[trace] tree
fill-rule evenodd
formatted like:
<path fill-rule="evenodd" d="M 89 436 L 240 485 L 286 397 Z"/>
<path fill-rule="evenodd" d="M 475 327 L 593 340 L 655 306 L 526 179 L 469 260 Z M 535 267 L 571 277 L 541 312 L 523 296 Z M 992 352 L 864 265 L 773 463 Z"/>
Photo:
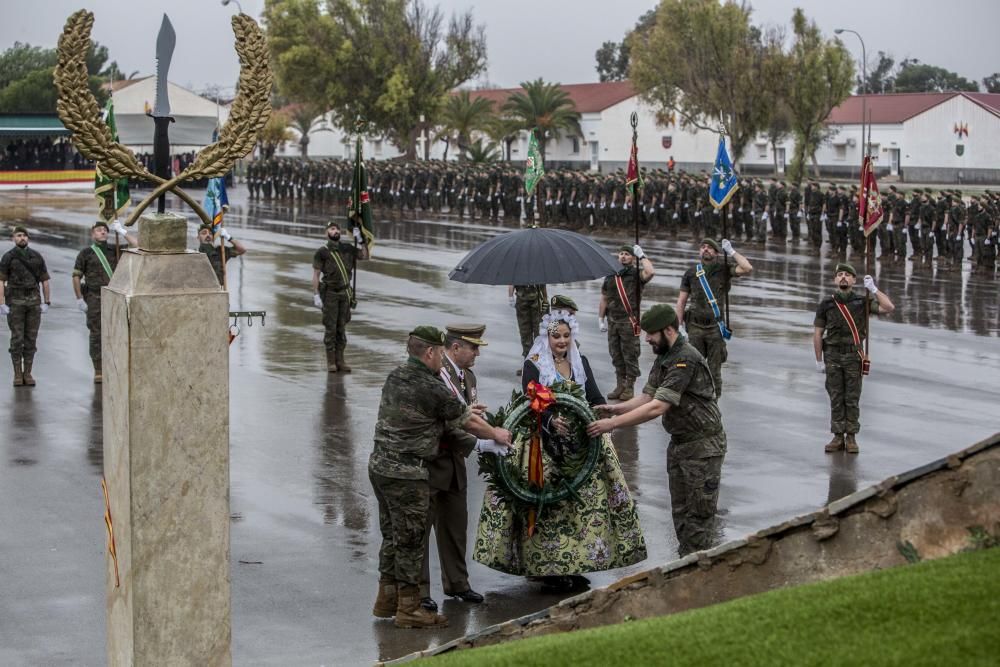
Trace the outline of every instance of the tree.
<path fill-rule="evenodd" d="M 880 94 L 888 92 L 893 92 L 895 83 L 894 67 L 895 63 L 894 58 L 883 51 L 879 51 L 875 59 L 874 65 L 867 70 L 867 87 L 860 76 L 856 78 L 858 94 Z"/>
<path fill-rule="evenodd" d="M 787 104 L 783 98 L 780 98 L 775 101 L 775 105 L 772 111 L 771 117 L 766 130 L 766 134 L 771 147 L 774 166 L 774 173 L 777 174 L 779 169 L 777 148 L 792 132 L 792 127 L 791 114 Z"/>
<path fill-rule="evenodd" d="M 260 156 L 265 159 L 272 158 L 278 146 L 284 142 L 292 140 L 294 136 L 289 129 L 289 118 L 282 112 L 276 111 L 271 114 L 268 121 L 258 134 L 258 144 Z"/>
<path fill-rule="evenodd" d="M 639 33 L 647 31 L 655 24 L 656 10 L 652 9 L 645 12 L 638 20 L 634 29 L 625 35 L 623 42 L 605 41 L 595 54 L 597 63 L 596 67 L 600 81 L 620 81 L 628 78 L 630 61 L 630 49 L 629 42 L 633 33 Z"/>
<path fill-rule="evenodd" d="M 943 68 L 924 64 L 914 58 L 901 61 L 899 70 L 896 74 L 894 92 L 938 92 L 961 91 L 975 92 L 979 90 L 978 84 Z"/>
<path fill-rule="evenodd" d="M 56 51 L 17 42 L 0 55 L 0 113 L 56 113 L 56 102 L 58 96 L 53 79 L 53 72 L 57 58 Z M 101 71 L 108 59 L 108 49 L 97 42 L 93 42 L 86 58 L 90 89 L 102 107 L 109 94 L 101 88 L 107 76 Z"/>
<path fill-rule="evenodd" d="M 540 77 L 538 80 L 520 83 L 524 92 L 514 92 L 502 106 L 502 111 L 522 131 L 538 130 L 536 134 L 543 162 L 545 158 L 547 141 L 551 139 L 559 139 L 566 132 L 582 137 L 583 133 L 580 124 L 580 114 L 576 111 L 574 102 L 559 84 L 544 82 Z"/>
<path fill-rule="evenodd" d="M 750 141 L 767 127 L 774 102 L 783 86 L 787 62 L 781 51 L 782 35 L 775 30 L 764 32 L 750 25 L 750 7 L 730 1 L 721 4 L 716 0 L 662 0 L 656 11 L 655 24 L 646 32 L 634 32 L 629 39 L 631 59 L 630 77 L 644 99 L 654 106 L 662 123 L 674 115 L 680 116 L 684 124 L 717 132 L 720 113 L 731 143 L 735 161 L 739 161 Z"/>
<path fill-rule="evenodd" d="M 440 127 L 435 139 L 446 141 L 446 146 L 443 159 L 447 160 L 447 155 L 451 142 L 455 142 L 460 156 L 464 154 L 470 143 L 473 132 L 486 130 L 493 118 L 493 102 L 484 97 L 472 98 L 468 90 L 462 90 L 448 96 L 443 106 L 440 118 Z"/>
<path fill-rule="evenodd" d="M 395 144 L 406 149 L 407 158 L 415 157 L 418 132 L 425 126 L 436 125 L 445 94 L 484 71 L 486 63 L 485 28 L 474 23 L 471 12 L 453 15 L 446 25 L 439 7 L 428 8 L 421 0 L 328 0 L 321 12 L 319 0 L 266 0 L 264 14 L 279 90 L 288 100 L 329 110 L 339 127 L 353 127 L 357 119 L 362 119 L 367 132 L 385 135 Z"/>
<path fill-rule="evenodd" d="M 488 163 L 497 161 L 497 147 L 494 142 L 490 142 L 484 145 L 483 139 L 478 138 L 466 148 L 465 156 L 468 161 L 475 163 Z"/>
<path fill-rule="evenodd" d="M 301 157 L 308 157 L 308 146 L 311 140 L 310 133 L 318 127 L 322 126 L 324 119 L 322 110 L 314 106 L 306 105 L 293 105 L 287 109 L 288 127 L 299 133 L 298 143 Z"/>
<path fill-rule="evenodd" d="M 509 162 L 511 159 L 511 151 L 513 142 L 517 140 L 522 127 L 522 121 L 501 115 L 499 116 L 495 115 L 487 127 L 486 131 L 490 138 L 502 145 L 503 149 L 501 158 Z"/>
<path fill-rule="evenodd" d="M 815 23 L 807 20 L 802 10 L 797 8 L 793 16 L 794 41 L 791 47 L 789 77 L 786 99 L 790 114 L 792 131 L 796 139 L 794 156 L 791 166 L 791 176 L 798 184 L 804 175 L 806 159 L 813 159 L 817 148 L 829 136 L 825 122 L 831 111 L 849 95 L 854 81 L 855 66 L 848 52 L 840 41 L 824 39 Z"/>
<path fill-rule="evenodd" d="M 1000 71 L 982 79 L 982 83 L 987 93 L 1000 93 Z"/>

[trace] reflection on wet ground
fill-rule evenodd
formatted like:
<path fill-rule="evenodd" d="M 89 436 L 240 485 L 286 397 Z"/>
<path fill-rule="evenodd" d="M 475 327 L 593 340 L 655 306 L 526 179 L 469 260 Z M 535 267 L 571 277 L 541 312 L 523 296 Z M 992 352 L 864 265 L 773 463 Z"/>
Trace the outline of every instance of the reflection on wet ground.
<path fill-rule="evenodd" d="M 230 348 L 233 647 L 235 664 L 359 664 L 402 655 L 552 604 L 559 597 L 541 594 L 535 584 L 469 563 L 472 585 L 487 596 L 483 606 L 441 600 L 436 559 L 431 568 L 435 593 L 452 625 L 432 632 L 403 631 L 369 616 L 376 585 L 377 513 L 366 475 L 380 388 L 388 372 L 403 359 L 403 337 L 415 324 L 477 319 L 487 325 L 488 345 L 476 365 L 482 399 L 494 409 L 510 398 L 520 348 L 505 288 L 450 283 L 446 275 L 471 247 L 507 229 L 497 223 L 417 216 L 375 222 L 378 240 L 373 259 L 360 265 L 358 289 L 361 302 L 348 329 L 352 375 L 325 374 L 320 316 L 310 299 L 311 256 L 320 243 L 328 213 L 316 207 L 247 202 L 237 187 L 226 225 L 251 251 L 229 266 L 231 307 L 268 311 L 267 326 L 244 327 Z M 731 306 L 734 328 L 721 403 L 729 440 L 720 501 L 721 527 L 727 540 L 815 508 L 888 476 L 958 449 L 997 430 L 1000 313 L 996 277 L 909 262 L 873 262 L 880 287 L 896 301 L 896 313 L 873 324 L 873 369 L 862 398 L 861 456 L 824 455 L 829 413 L 822 377 L 814 371 L 810 338 L 815 305 L 831 288 L 833 258 L 794 244 L 738 245 L 756 269 L 735 287 Z M 9 416 L 0 427 L 0 578 L 7 586 L 0 604 L 0 664 L 96 664 L 104 661 L 104 546 L 100 390 L 92 385 L 85 324 L 73 303 L 69 277 L 76 253 L 87 241 L 93 201 L 87 193 L 0 194 L 0 213 L 27 223 L 52 275 L 53 307 L 43 320 L 33 390 L 13 390 L 7 370 L 0 372 L 0 411 Z M 614 434 L 621 465 L 638 503 L 651 559 L 633 568 L 589 576 L 595 586 L 673 558 L 676 552 L 666 479 L 666 436 L 657 422 Z M 682 272 L 695 260 L 694 244 L 645 231 L 642 244 L 658 269 L 645 301 L 674 303 Z M 581 344 L 606 392 L 614 376 L 596 315 L 601 281 L 552 287 L 580 304 Z M 484 489 L 481 478 L 470 478 L 470 517 L 477 517 Z M 594 236 L 611 251 L 630 233 L 602 230 Z M 647 369 L 653 356 L 644 348 L 640 365 Z"/>

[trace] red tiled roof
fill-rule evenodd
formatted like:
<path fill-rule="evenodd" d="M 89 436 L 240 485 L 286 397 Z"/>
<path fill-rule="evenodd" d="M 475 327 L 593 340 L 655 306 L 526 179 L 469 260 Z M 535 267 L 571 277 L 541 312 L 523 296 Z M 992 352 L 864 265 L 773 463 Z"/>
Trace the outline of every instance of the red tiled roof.
<path fill-rule="evenodd" d="M 867 107 L 872 124 L 899 124 L 944 102 L 958 95 L 962 95 L 996 115 L 1000 115 L 1000 94 L 979 93 L 946 92 L 944 93 L 904 93 L 858 96 L 851 96 L 839 106 L 833 109 L 827 119 L 828 124 L 861 124 L 863 106 Z"/>
<path fill-rule="evenodd" d="M 590 113 L 602 111 L 637 94 L 630 81 L 615 82 L 590 83 L 578 84 L 560 84 L 560 88 L 564 90 L 574 102 L 579 113 Z M 470 91 L 470 95 L 474 99 L 482 97 L 494 102 L 495 108 L 499 108 L 508 98 L 512 94 L 516 92 L 522 92 L 523 88 L 507 88 L 503 89 L 487 89 Z"/>

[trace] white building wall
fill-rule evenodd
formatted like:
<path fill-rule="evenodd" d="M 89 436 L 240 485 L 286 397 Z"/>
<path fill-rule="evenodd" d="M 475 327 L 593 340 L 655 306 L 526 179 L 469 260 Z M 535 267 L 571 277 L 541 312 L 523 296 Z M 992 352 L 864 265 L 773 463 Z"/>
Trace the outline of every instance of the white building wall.
<path fill-rule="evenodd" d="M 1000 169 L 1000 118 L 964 96 L 957 96 L 908 120 L 903 125 L 906 142 L 903 158 L 904 164 L 909 166 L 960 169 Z M 956 124 L 968 125 L 968 137 L 958 138 L 954 130 Z M 956 152 L 956 145 L 964 145 L 964 153 L 959 157 Z"/>

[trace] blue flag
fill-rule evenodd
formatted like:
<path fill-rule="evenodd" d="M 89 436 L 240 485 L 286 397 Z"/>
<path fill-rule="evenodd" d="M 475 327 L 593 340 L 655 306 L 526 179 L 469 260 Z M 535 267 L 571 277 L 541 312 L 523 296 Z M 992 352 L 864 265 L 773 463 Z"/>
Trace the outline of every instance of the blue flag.
<path fill-rule="evenodd" d="M 738 189 L 738 179 L 726 149 L 724 137 L 720 136 L 717 154 L 714 165 L 709 194 L 709 198 L 713 206 L 718 209 L 724 206 Z"/>
<path fill-rule="evenodd" d="M 209 179 L 203 204 L 203 207 L 212 221 L 213 229 L 213 236 L 218 238 L 223 222 L 223 214 L 229 208 L 229 204 L 225 184 L 224 178 L 218 177 L 214 177 Z"/>

